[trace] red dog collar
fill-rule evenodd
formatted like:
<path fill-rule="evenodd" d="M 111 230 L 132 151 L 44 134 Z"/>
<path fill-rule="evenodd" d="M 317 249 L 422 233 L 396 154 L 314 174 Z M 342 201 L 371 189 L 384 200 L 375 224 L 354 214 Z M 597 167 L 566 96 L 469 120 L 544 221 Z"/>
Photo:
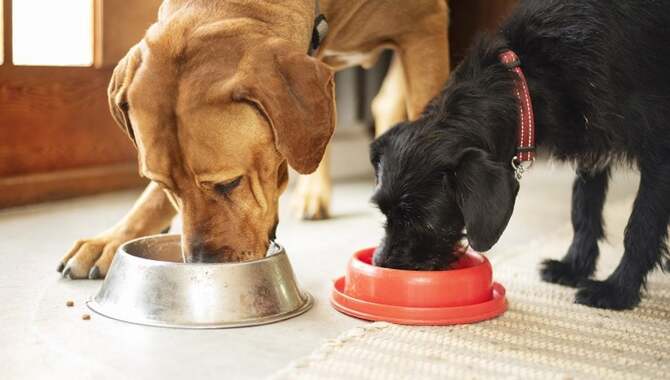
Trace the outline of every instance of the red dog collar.
<path fill-rule="evenodd" d="M 500 54 L 500 61 L 508 68 L 516 74 L 515 85 L 515 92 L 519 105 L 519 114 L 518 141 L 516 149 L 516 155 L 512 161 L 512 165 L 515 169 L 517 178 L 520 179 L 523 173 L 529 166 L 525 168 L 521 165 L 525 162 L 534 162 L 535 158 L 535 130 L 533 110 L 528 85 L 524 74 L 520 66 L 521 62 L 517 55 L 512 50 L 508 50 Z"/>

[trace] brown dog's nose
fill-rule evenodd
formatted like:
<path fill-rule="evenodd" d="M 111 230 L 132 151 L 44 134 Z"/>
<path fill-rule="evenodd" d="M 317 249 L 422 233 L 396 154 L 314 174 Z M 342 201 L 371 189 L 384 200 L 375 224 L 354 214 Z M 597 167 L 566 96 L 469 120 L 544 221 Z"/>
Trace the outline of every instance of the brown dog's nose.
<path fill-rule="evenodd" d="M 216 263 L 230 261 L 226 259 L 226 254 L 232 250 L 227 247 L 214 247 L 203 242 L 195 241 L 197 242 L 191 242 L 188 246 L 187 252 L 185 252 L 185 261 L 188 263 Z"/>

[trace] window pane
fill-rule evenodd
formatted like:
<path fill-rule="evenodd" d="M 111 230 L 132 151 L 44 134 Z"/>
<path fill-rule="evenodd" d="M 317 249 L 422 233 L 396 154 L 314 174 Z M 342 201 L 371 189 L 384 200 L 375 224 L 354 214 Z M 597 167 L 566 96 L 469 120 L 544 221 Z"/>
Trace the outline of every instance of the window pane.
<path fill-rule="evenodd" d="M 69 0 L 65 1 L 45 0 L 14 0 L 12 5 L 13 51 L 13 64 L 18 65 L 46 65 L 89 66 L 93 61 L 93 0 Z"/>

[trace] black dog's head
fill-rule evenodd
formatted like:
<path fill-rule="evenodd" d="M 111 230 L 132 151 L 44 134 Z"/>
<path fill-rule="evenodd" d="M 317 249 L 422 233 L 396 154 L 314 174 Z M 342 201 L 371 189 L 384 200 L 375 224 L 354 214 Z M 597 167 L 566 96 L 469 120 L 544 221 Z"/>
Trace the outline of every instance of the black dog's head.
<path fill-rule="evenodd" d="M 420 119 L 397 125 L 375 141 L 371 147 L 371 160 L 376 172 L 377 187 L 372 200 L 386 217 L 385 236 L 374 256 L 374 265 L 403 269 L 433 270 L 447 268 L 456 258 L 452 248 L 463 236 L 464 228 L 471 247 L 478 251 L 487 251 L 499 239 L 512 213 L 519 186 L 510 163 L 514 154 L 517 114 L 513 77 L 497 58 L 499 49 L 489 49 L 479 46 L 453 74 L 442 95 L 435 99 Z"/>

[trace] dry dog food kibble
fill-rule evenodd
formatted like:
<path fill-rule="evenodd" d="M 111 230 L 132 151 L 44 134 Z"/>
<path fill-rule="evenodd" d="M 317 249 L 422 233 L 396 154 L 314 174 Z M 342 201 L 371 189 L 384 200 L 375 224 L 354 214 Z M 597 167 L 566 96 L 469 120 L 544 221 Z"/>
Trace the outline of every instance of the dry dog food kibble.
<path fill-rule="evenodd" d="M 88 314 L 83 314 L 82 316 L 82 320 L 90 320 L 91 318 L 92 317 Z"/>
<path fill-rule="evenodd" d="M 74 301 L 69 300 L 66 302 L 66 306 L 69 307 L 73 307 L 74 305 Z"/>

